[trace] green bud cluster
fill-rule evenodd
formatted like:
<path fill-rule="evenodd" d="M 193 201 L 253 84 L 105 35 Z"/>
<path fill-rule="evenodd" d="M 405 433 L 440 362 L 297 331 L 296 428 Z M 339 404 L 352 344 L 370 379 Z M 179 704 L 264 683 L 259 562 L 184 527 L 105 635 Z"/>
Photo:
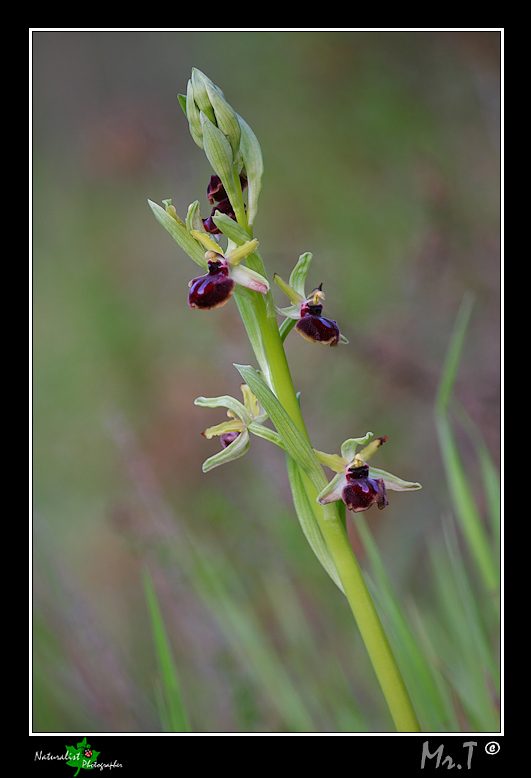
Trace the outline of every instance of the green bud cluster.
<path fill-rule="evenodd" d="M 220 178 L 234 210 L 239 224 L 250 232 L 256 216 L 263 169 L 262 153 L 258 140 L 249 126 L 234 110 L 227 101 L 222 91 L 200 70 L 193 68 L 191 77 L 188 83 L 186 96 L 179 94 L 179 102 L 187 117 L 191 136 L 198 146 L 203 149 L 214 171 Z M 240 172 L 246 177 L 248 184 L 248 203 L 245 211 L 240 180 Z"/>

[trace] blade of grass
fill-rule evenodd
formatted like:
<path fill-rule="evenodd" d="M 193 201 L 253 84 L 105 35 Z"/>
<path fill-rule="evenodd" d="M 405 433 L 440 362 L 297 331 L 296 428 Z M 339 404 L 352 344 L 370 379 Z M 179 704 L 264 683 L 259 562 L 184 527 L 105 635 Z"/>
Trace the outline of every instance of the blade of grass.
<path fill-rule="evenodd" d="M 459 402 L 454 402 L 460 421 L 467 432 L 475 448 L 480 466 L 491 526 L 491 530 L 495 546 L 496 558 L 500 560 L 501 526 L 501 491 L 499 474 L 486 444 L 479 430 Z"/>
<path fill-rule="evenodd" d="M 473 558 L 487 590 L 492 593 L 496 592 L 499 586 L 499 576 L 489 539 L 465 472 L 448 416 L 448 408 L 452 394 L 474 301 L 472 295 L 465 295 L 457 316 L 440 383 L 435 408 L 435 418 L 440 447 L 453 506 Z"/>
<path fill-rule="evenodd" d="M 143 572 L 144 589 L 151 621 L 151 626 L 160 674 L 161 691 L 160 698 L 160 704 L 164 712 L 164 723 L 169 732 L 189 732 L 190 730 L 187 716 L 180 689 L 178 675 L 171 647 L 165 627 L 153 584 L 149 571 L 145 568 Z"/>
<path fill-rule="evenodd" d="M 491 691 L 488 685 L 488 668 L 484 660 L 484 649 L 479 635 L 478 614 L 470 611 L 470 603 L 462 601 L 466 594 L 456 577 L 456 571 L 460 565 L 464 570 L 464 562 L 457 559 L 455 548 L 447 548 L 434 547 L 430 548 L 431 565 L 434 571 L 438 603 L 436 625 L 438 630 L 442 630 L 443 635 L 439 634 L 435 642 L 442 648 L 442 658 L 445 675 L 466 715 L 469 725 L 473 731 L 498 731 L 498 722 Z"/>

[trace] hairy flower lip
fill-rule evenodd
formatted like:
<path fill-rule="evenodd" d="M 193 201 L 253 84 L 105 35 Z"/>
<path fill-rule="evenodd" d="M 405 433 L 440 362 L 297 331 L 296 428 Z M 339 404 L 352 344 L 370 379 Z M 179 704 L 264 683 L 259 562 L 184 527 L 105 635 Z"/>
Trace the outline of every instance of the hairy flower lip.
<path fill-rule="evenodd" d="M 300 318 L 295 327 L 299 334 L 307 340 L 312 342 L 335 347 L 339 344 L 341 335 L 336 321 L 332 320 L 311 313 L 307 313 Z"/>
<path fill-rule="evenodd" d="M 235 283 L 233 279 L 229 277 L 229 271 L 228 264 L 222 255 L 216 255 L 212 252 L 206 252 L 213 256 L 208 259 L 209 274 L 193 279 L 190 283 L 190 291 L 188 297 L 189 308 L 198 308 L 202 310 L 208 310 L 225 305 L 233 294 Z"/>
<path fill-rule="evenodd" d="M 375 503 L 381 511 L 388 503 L 386 496 L 384 481 L 381 478 L 377 479 L 369 477 L 369 466 L 364 463 L 359 466 L 356 462 L 355 465 L 349 465 L 346 469 L 345 475 L 347 483 L 342 492 L 342 499 L 348 508 L 354 512 L 361 512 L 367 510 Z"/>

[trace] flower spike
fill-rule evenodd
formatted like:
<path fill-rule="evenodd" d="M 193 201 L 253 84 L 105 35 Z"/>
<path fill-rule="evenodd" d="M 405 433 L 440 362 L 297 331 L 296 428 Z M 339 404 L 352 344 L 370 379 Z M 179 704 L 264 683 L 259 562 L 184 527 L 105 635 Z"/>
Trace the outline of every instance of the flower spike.
<path fill-rule="evenodd" d="M 365 511 L 376 503 L 380 510 L 387 506 L 386 490 L 405 491 L 421 489 L 420 483 L 405 481 L 385 471 L 367 466 L 367 460 L 387 441 L 387 437 L 376 438 L 366 445 L 360 452 L 356 453 L 356 447 L 366 444 L 373 434 L 369 432 L 363 438 L 353 438 L 344 442 L 341 448 L 342 455 L 332 455 L 313 450 L 320 463 L 335 471 L 336 475 L 318 496 L 317 501 L 323 505 L 341 499 L 349 509 L 355 512 Z"/>

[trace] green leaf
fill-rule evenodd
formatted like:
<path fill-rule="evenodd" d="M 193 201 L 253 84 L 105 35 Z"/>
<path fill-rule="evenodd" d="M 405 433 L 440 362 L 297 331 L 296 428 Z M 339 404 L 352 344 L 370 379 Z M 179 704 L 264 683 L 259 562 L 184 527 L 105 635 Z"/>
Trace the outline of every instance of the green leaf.
<path fill-rule="evenodd" d="M 195 262 L 204 269 L 208 269 L 208 264 L 204 256 L 204 251 L 200 245 L 188 232 L 186 228 L 178 221 L 169 214 L 159 205 L 148 199 L 149 205 L 158 221 L 170 234 L 187 255 Z"/>
<path fill-rule="evenodd" d="M 314 509 L 309 500 L 303 484 L 300 471 L 294 460 L 287 456 L 287 468 L 294 505 L 301 528 L 311 548 L 323 567 L 334 582 L 343 593 L 345 593 L 332 558 L 320 531 Z"/>
<path fill-rule="evenodd" d="M 101 752 L 90 749 L 90 745 L 87 741 L 85 736 L 82 741 L 77 743 L 76 747 L 72 746 L 65 746 L 68 758 L 67 765 L 71 767 L 77 768 L 74 778 L 78 775 L 80 769 L 93 769 L 93 765 L 97 760 L 97 758 Z M 90 757 L 85 756 L 85 750 L 89 748 L 92 752 Z"/>

